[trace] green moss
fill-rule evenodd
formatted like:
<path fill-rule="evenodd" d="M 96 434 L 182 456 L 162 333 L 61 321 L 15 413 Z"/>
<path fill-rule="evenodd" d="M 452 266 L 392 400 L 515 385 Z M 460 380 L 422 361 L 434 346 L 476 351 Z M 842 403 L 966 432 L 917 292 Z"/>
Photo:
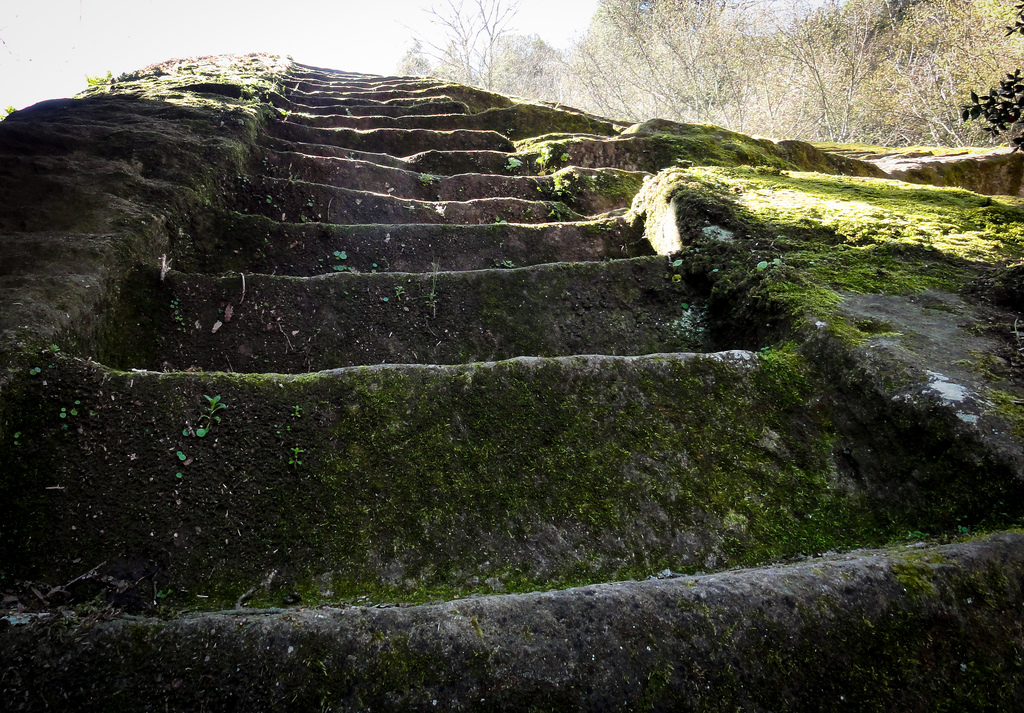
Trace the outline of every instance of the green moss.
<path fill-rule="evenodd" d="M 682 248 L 683 270 L 692 275 L 702 274 L 732 300 L 755 301 L 787 315 L 792 324 L 801 324 L 808 313 L 827 322 L 833 335 L 857 342 L 865 333 L 844 323 L 834 310 L 842 292 L 908 294 L 929 290 L 958 291 L 984 267 L 1018 259 L 1024 252 L 1024 212 L 1011 199 L 1001 200 L 956 189 L 935 188 L 874 179 L 791 172 L 776 175 L 744 169 L 708 168 L 668 169 L 646 184 L 633 203 L 633 215 L 645 217 L 649 241 L 662 252 Z M 711 269 L 708 255 L 720 256 Z M 869 324 L 867 333 L 878 332 Z"/>
<path fill-rule="evenodd" d="M 931 568 L 924 564 L 909 562 L 902 562 L 891 565 L 893 572 L 908 594 L 913 597 L 934 595 L 936 591 L 931 579 L 933 572 Z"/>
<path fill-rule="evenodd" d="M 36 519 L 18 522 L 8 562 L 34 562 L 35 574 L 62 578 L 72 559 L 115 559 L 158 542 L 176 548 L 175 564 L 158 586 L 175 590 L 170 606 L 228 605 L 275 569 L 282 573 L 252 604 L 276 604 L 293 589 L 307 601 L 398 600 L 426 601 L 478 592 L 531 590 L 642 576 L 666 567 L 678 572 L 756 563 L 797 552 L 818 551 L 888 539 L 866 502 L 851 499 L 831 485 L 828 426 L 807 410 L 813 392 L 805 365 L 792 349 L 767 352 L 749 379 L 734 366 L 712 359 L 607 361 L 594 373 L 585 359 L 521 361 L 448 369 L 352 369 L 337 375 L 282 376 L 118 374 L 63 361 L 67 376 L 50 375 L 50 387 L 33 395 L 34 440 L 18 462 L 18 484 L 45 470 L 77 506 L 59 513 L 44 505 L 52 493 L 32 487 L 3 496 Z M 202 413 L 203 395 L 220 395 L 226 408 L 210 439 L 181 435 Z M 85 484 L 99 477 L 124 495 L 116 512 L 94 504 Z M 82 400 L 84 431 L 64 430 L 54 415 L 71 399 Z M 679 551 L 671 532 L 700 529 L 705 544 Z M 100 530 L 126 532 L 124 544 L 112 547 Z M 46 551 L 23 547 L 45 530 Z M 622 546 L 607 550 L 606 532 L 617 532 Z M 302 448 L 301 468 L 287 463 L 295 447 Z M 810 426 L 797 436 L 788 425 L 793 418 Z M 191 461 L 184 467 L 174 452 L 181 450 Z M 544 542 L 539 559 L 530 542 Z"/>

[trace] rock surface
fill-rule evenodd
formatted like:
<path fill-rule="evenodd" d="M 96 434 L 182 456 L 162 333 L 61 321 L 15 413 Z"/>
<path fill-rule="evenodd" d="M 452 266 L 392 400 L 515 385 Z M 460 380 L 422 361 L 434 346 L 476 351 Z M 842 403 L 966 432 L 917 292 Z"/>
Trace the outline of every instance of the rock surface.
<path fill-rule="evenodd" d="M 1024 213 L 1015 201 L 946 188 L 948 177 L 892 181 L 878 164 L 837 150 L 657 120 L 631 127 L 566 108 L 532 104 L 433 80 L 348 74 L 256 55 L 173 61 L 134 73 L 72 99 L 41 103 L 0 121 L 0 460 L 0 590 L 0 705 L 5 710 L 798 710 L 1021 709 L 1021 678 L 1024 479 L 1020 258 L 1024 255 Z"/>

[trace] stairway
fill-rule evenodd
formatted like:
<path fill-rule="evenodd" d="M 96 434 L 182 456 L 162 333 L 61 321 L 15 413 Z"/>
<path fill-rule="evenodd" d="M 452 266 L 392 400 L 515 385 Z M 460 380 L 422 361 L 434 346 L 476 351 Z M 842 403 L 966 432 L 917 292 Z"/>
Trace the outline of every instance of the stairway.
<path fill-rule="evenodd" d="M 169 151 L 171 130 L 139 132 L 122 152 L 112 129 L 99 154 L 134 178 L 109 192 L 113 228 L 157 237 L 103 248 L 104 281 L 78 287 L 90 318 L 53 332 L 53 346 L 5 353 L 11 370 L 4 405 L 7 513 L 1 558 L 13 615 L 1 621 L 4 709 L 143 710 L 780 710 L 891 709 L 941 690 L 948 701 L 975 701 L 1002 665 L 996 709 L 1020 698 L 1013 649 L 1024 538 L 1011 533 L 904 553 L 852 549 L 883 544 L 948 504 L 892 481 L 850 476 L 838 442 L 856 432 L 863 450 L 917 433 L 923 449 L 948 441 L 891 421 L 899 408 L 888 396 L 855 394 L 849 353 L 821 336 L 807 349 L 825 362 L 817 370 L 775 337 L 799 328 L 754 299 L 739 303 L 712 275 L 743 257 L 725 240 L 691 265 L 664 253 L 632 200 L 681 155 L 648 125 L 630 128 L 571 109 L 524 103 L 477 89 L 424 79 L 361 75 L 295 64 L 263 71 L 271 84 L 252 105 L 211 113 L 217 97 L 245 96 L 256 70 L 228 63 L 244 80 L 184 80 L 179 66 L 158 89 L 117 89 L 92 100 L 101 108 L 128 106 L 162 126 L 194 126 L 197 167 Z M 755 142 L 722 150 L 782 165 L 790 149 Z M 182 109 L 167 109 L 153 97 L 180 96 Z M 80 632 L 56 644 L 54 626 Z M 950 469 L 973 456 L 951 451 Z M 23 227 L 21 241 L 47 239 Z M 975 610 L 951 601 L 986 601 Z"/>

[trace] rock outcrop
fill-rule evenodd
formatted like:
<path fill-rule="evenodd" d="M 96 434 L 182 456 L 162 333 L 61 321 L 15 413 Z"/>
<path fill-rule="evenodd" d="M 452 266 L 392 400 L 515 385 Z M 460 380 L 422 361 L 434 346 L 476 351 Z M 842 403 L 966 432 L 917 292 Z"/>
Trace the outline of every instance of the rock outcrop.
<path fill-rule="evenodd" d="M 900 710 L 934 708 L 1020 709 L 1021 675 L 1024 484 L 1019 269 L 1010 267 L 1024 252 L 1024 212 L 1011 200 L 888 180 L 876 165 L 797 142 L 770 142 L 711 127 L 652 121 L 636 126 L 432 80 L 358 75 L 254 56 L 175 61 L 136 72 L 73 99 L 38 104 L 0 122 L 0 357 L 0 577 L 0 700 L 5 710 Z"/>

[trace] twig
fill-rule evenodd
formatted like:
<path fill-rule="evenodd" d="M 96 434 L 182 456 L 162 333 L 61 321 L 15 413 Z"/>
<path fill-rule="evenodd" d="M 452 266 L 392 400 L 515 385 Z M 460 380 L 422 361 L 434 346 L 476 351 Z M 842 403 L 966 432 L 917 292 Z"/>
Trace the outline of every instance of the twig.
<path fill-rule="evenodd" d="M 288 336 L 284 330 L 280 322 L 277 322 L 279 330 L 285 338 L 288 345 L 290 351 L 293 351 L 294 349 L 291 344 Z"/>
<path fill-rule="evenodd" d="M 94 576 L 99 568 L 103 567 L 107 563 L 104 561 L 87 572 L 75 578 L 63 586 L 62 588 L 65 589 L 78 581 Z"/>
<path fill-rule="evenodd" d="M 244 301 L 246 289 L 244 273 L 240 273 L 242 282 L 242 292 L 239 304 L 243 303 Z"/>
<path fill-rule="evenodd" d="M 236 600 L 235 607 L 237 609 L 241 609 L 244 602 L 250 600 L 257 590 L 257 586 L 253 586 L 244 593 Z"/>

